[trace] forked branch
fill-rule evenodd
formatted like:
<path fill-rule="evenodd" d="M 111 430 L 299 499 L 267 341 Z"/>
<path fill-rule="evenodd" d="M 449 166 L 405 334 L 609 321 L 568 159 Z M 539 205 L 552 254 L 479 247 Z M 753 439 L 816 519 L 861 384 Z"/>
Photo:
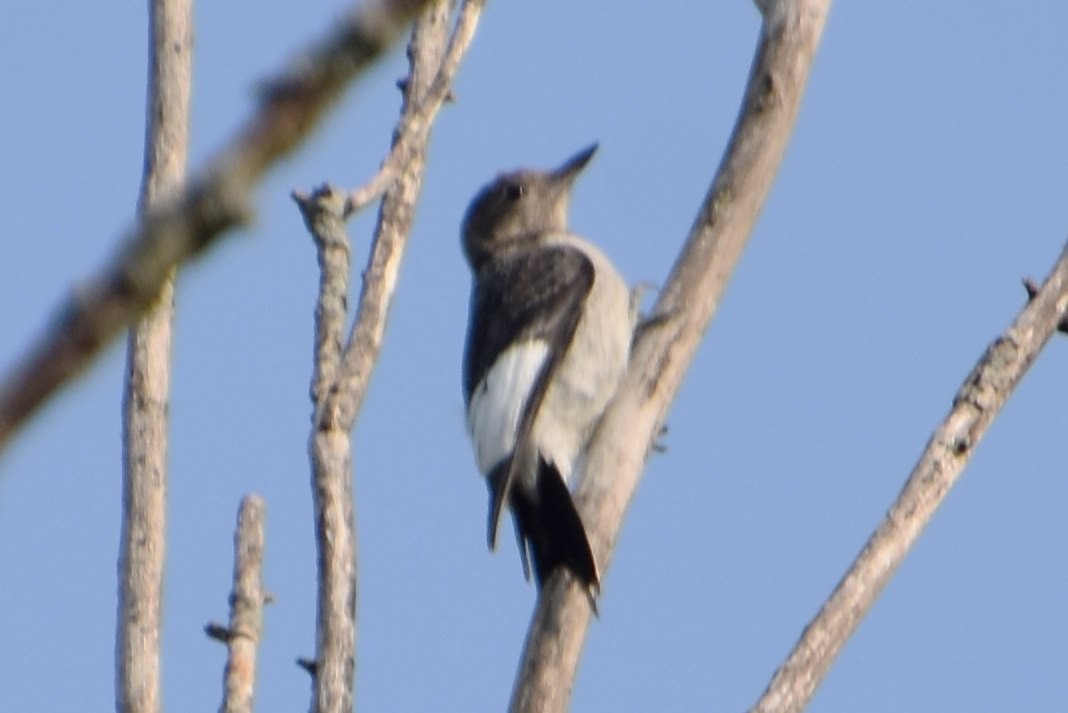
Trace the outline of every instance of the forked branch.
<path fill-rule="evenodd" d="M 386 323 L 421 187 L 430 128 L 448 94 L 452 79 L 471 40 L 483 4 L 482 0 L 466 0 L 460 9 L 450 40 L 449 1 L 436 0 L 415 26 L 409 48 L 411 74 L 403 84 L 403 106 L 393 136 L 392 150 L 376 176 L 358 191 L 344 192 L 325 186 L 311 194 L 293 193 L 316 243 L 321 276 L 315 311 L 315 365 L 311 388 L 314 412 L 310 448 L 319 576 L 316 658 L 300 662 L 313 675 L 313 712 L 322 713 L 352 710 L 355 667 L 357 581 L 357 556 L 353 498 L 351 434 L 381 348 Z M 379 195 L 383 196 L 353 328 L 343 347 L 343 331 L 348 313 L 350 251 L 344 220 Z"/>

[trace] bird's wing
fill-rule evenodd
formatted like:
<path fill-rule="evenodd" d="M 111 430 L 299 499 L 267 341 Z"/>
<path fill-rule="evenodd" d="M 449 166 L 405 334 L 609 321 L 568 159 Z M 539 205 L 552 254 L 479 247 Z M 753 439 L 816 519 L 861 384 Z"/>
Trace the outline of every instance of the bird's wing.
<path fill-rule="evenodd" d="M 468 412 L 468 423 L 482 470 L 490 477 L 491 501 L 488 528 L 488 541 L 493 548 L 500 515 L 519 468 L 538 463 L 530 439 L 531 428 L 554 372 L 565 355 L 582 313 L 582 305 L 594 282 L 594 266 L 582 251 L 566 244 L 549 247 L 512 252 L 487 264 L 480 274 L 473 297 L 464 365 L 464 389 Z"/>

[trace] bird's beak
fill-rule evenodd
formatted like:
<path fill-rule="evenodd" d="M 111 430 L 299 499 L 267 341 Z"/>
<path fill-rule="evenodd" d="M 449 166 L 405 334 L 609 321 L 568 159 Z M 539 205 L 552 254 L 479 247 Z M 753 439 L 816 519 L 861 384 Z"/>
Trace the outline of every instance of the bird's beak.
<path fill-rule="evenodd" d="M 580 151 L 569 159 L 561 166 L 551 173 L 554 183 L 558 183 L 564 186 L 569 187 L 577 176 L 587 165 L 598 148 L 598 144 L 594 143 Z"/>

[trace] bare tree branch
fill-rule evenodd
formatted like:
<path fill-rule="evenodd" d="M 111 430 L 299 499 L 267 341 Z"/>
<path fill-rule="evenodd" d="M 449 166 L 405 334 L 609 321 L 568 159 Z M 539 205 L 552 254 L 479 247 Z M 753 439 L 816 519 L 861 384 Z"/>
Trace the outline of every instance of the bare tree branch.
<path fill-rule="evenodd" d="M 239 509 L 234 541 L 235 556 L 228 628 L 210 623 L 205 629 L 208 635 L 227 643 L 228 655 L 224 680 L 224 694 L 219 713 L 251 713 L 253 708 L 257 647 L 261 638 L 264 605 L 267 600 L 262 581 L 263 560 L 265 539 L 265 503 L 258 495 L 247 495 L 242 501 Z"/>
<path fill-rule="evenodd" d="M 387 49 L 405 23 L 425 5 L 426 0 L 378 0 L 353 11 L 287 69 L 264 83 L 257 111 L 172 201 L 147 215 L 133 227 L 113 257 L 58 309 L 53 322 L 17 365 L 0 380 L 0 452 L 21 424 L 60 386 L 86 367 L 117 334 L 153 304 L 172 271 L 214 243 L 225 231 L 245 221 L 250 212 L 251 190 L 268 168 L 299 145 L 339 97 L 343 89 Z"/>
<path fill-rule="evenodd" d="M 404 86 L 404 99 L 390 154 L 376 176 L 359 191 L 346 193 L 324 186 L 310 195 L 293 193 L 316 243 L 321 274 L 315 321 L 315 364 L 311 390 L 315 410 L 310 446 L 319 566 L 319 584 L 316 659 L 298 662 L 314 676 L 312 712 L 320 713 L 352 710 L 355 661 L 357 585 L 356 533 L 353 513 L 351 432 L 379 352 L 399 268 L 410 233 L 412 219 L 421 186 L 430 127 L 443 102 L 458 64 L 472 37 L 483 1 L 469 0 L 461 8 L 449 45 L 449 2 L 436 0 L 415 26 L 409 48 L 411 72 Z M 346 317 L 350 252 L 343 220 L 384 192 L 356 318 L 346 346 L 342 349 L 341 339 Z"/>
<path fill-rule="evenodd" d="M 765 3 L 763 28 L 748 81 L 744 102 L 724 158 L 654 312 L 654 319 L 636 338 L 629 370 L 616 398 L 604 416 L 588 452 L 586 471 L 575 497 L 603 572 L 607 569 L 623 517 L 636 488 L 646 458 L 701 337 L 707 327 L 764 202 L 788 142 L 829 6 L 829 0 L 770 0 Z M 557 712 L 566 711 L 591 612 L 588 598 L 565 571 L 558 570 L 543 587 L 530 628 L 511 703 L 513 713 Z"/>
<path fill-rule="evenodd" d="M 337 414 L 346 431 L 352 428 L 365 395 L 373 367 L 377 361 L 399 269 L 407 244 L 416 203 L 420 190 L 430 129 L 437 114 L 449 94 L 452 81 L 477 27 L 484 0 L 465 0 L 460 8 L 448 47 L 444 49 L 444 34 L 440 43 L 420 43 L 412 46 L 412 73 L 405 85 L 402 114 L 395 130 L 392 155 L 397 157 L 398 174 L 381 205 L 354 326 L 343 356 L 344 363 L 337 389 L 329 401 L 329 412 Z"/>
<path fill-rule="evenodd" d="M 990 425 L 1068 311 L 1068 243 L 1048 278 L 1006 332 L 990 345 L 955 396 L 951 410 L 931 438 L 894 504 L 816 617 L 810 622 L 796 646 L 772 679 L 765 693 L 751 710 L 755 713 L 797 713 L 805 708 L 842 647 L 860 623 L 957 480 Z"/>
<path fill-rule="evenodd" d="M 320 425 L 318 413 L 335 383 L 340 365 L 341 342 L 347 310 L 348 282 L 350 255 L 343 219 L 345 196 L 325 186 L 311 196 L 295 195 L 309 230 L 315 238 L 321 275 L 315 314 L 315 358 L 311 391 L 316 410 L 309 446 L 311 458 L 319 580 L 317 615 L 316 657 L 314 665 L 312 712 L 352 711 L 356 624 L 356 536 L 353 510 L 351 442 L 347 431 Z"/>
<path fill-rule="evenodd" d="M 122 713 L 157 713 L 160 709 L 160 639 L 163 577 L 165 550 L 167 439 L 171 338 L 174 284 L 173 269 L 165 280 L 154 307 L 130 332 L 128 343 L 128 365 L 123 404 L 123 501 L 120 541 L 116 655 L 116 709 Z M 150 65 L 148 86 L 145 164 L 140 205 L 142 215 L 175 196 L 184 178 L 187 152 L 192 50 L 191 2 L 187 0 L 155 0 L 150 3 Z"/>
<path fill-rule="evenodd" d="M 409 162 L 413 145 L 421 136 L 423 141 L 443 103 L 452 99 L 452 83 L 461 62 L 473 38 L 485 0 L 467 0 L 461 5 L 449 44 L 435 74 L 424 89 L 422 96 L 409 95 L 406 91 L 405 109 L 395 134 L 396 138 L 390 153 L 377 175 L 362 187 L 351 192 L 346 209 L 346 217 L 358 211 L 384 193 L 396 176 L 400 167 Z M 410 79 L 404 82 L 403 88 L 407 90 Z"/>

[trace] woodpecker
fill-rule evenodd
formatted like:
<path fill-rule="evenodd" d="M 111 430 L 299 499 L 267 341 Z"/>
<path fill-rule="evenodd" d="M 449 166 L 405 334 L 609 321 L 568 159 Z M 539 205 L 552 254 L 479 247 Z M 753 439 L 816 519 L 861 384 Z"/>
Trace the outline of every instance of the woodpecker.
<path fill-rule="evenodd" d="M 513 516 L 524 574 L 529 581 L 532 570 L 539 590 L 555 568 L 566 567 L 594 598 L 601 588 L 598 566 L 568 486 L 596 425 L 617 390 L 628 361 L 635 320 L 628 286 L 602 250 L 567 229 L 571 187 L 598 148 L 594 143 L 552 171 L 520 170 L 499 175 L 476 195 L 466 213 L 462 229 L 462 247 L 473 276 L 463 372 L 463 386 L 468 426 L 478 466 L 489 488 L 488 543 L 493 550 L 502 510 L 507 503 Z"/>

